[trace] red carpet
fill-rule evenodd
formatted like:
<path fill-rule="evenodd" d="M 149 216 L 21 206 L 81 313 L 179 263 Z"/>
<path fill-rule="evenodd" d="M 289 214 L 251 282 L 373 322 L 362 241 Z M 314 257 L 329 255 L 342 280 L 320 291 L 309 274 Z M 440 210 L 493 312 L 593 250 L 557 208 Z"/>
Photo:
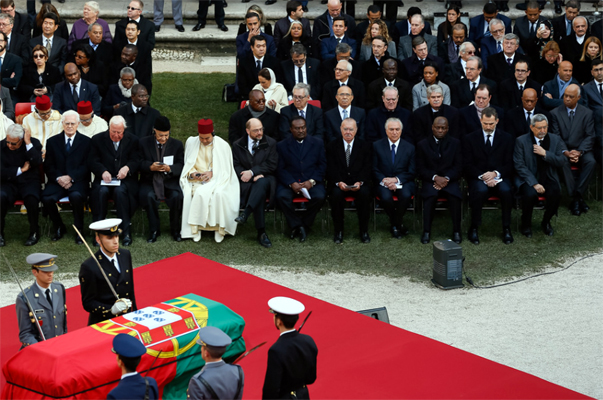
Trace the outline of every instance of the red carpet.
<path fill-rule="evenodd" d="M 185 254 L 135 269 L 137 301 L 139 307 L 147 306 L 188 293 L 196 293 L 226 305 L 245 319 L 246 325 L 243 336 L 249 348 L 263 341 L 269 342 L 240 363 L 246 373 L 244 398 L 260 398 L 264 375 L 268 348 L 279 335 L 268 312 L 267 300 L 274 296 L 289 296 L 304 302 L 307 311 L 314 311 L 302 331 L 314 337 L 319 349 L 318 380 L 309 387 L 312 399 L 350 399 L 441 398 L 495 399 L 507 398 L 522 399 L 575 399 L 589 397 L 533 376 L 474 355 L 433 340 L 369 318 L 192 254 Z M 0 309 L 0 360 L 3 366 L 20 347 L 14 305 Z M 73 331 L 86 325 L 87 315 L 81 307 L 79 287 L 67 289 L 69 330 Z"/>

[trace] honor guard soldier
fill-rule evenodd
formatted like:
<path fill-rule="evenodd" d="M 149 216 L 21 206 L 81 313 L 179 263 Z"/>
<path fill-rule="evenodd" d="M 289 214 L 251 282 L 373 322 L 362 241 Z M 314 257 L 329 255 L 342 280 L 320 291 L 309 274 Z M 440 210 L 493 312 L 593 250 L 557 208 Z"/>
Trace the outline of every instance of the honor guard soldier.
<path fill-rule="evenodd" d="M 66 318 L 67 310 L 64 285 L 53 281 L 54 273 L 58 268 L 55 262 L 57 256 L 45 253 L 33 253 L 26 258 L 26 262 L 31 265 L 32 273 L 36 279 L 32 285 L 24 289 L 16 298 L 16 307 L 19 329 L 19 337 L 23 347 L 67 333 L 67 322 Z M 35 320 L 37 317 L 39 329 Z M 39 334 L 41 329 L 43 337 Z"/>
<path fill-rule="evenodd" d="M 273 297 L 268 303 L 270 310 L 274 315 L 274 324 L 280 332 L 280 337 L 271 347 L 268 352 L 268 358 L 262 398 L 267 399 L 292 398 L 303 399 L 309 399 L 309 393 L 307 385 L 315 382 L 317 367 L 317 347 L 314 341 L 310 336 L 299 333 L 294 327 L 299 318 L 299 314 L 304 311 L 305 307 L 301 302 L 287 297 Z"/>
<path fill-rule="evenodd" d="M 119 248 L 119 234 L 123 231 L 118 227 L 123 221 L 118 218 L 98 221 L 89 225 L 90 229 L 96 232 L 95 240 L 100 245 L 100 249 L 94 254 L 94 258 L 90 257 L 81 264 L 79 276 L 83 308 L 89 313 L 88 326 L 137 309 L 134 290 L 133 270 L 130 251 Z M 113 290 L 118 294 L 120 300 L 116 300 Z"/>
<path fill-rule="evenodd" d="M 187 399 L 241 399 L 244 385 L 244 375 L 241 367 L 237 365 L 232 365 L 226 364 L 222 357 L 226 350 L 232 341 L 230 337 L 219 328 L 211 326 L 207 326 L 199 330 L 199 338 L 197 342 L 201 347 L 201 355 L 206 364 L 200 372 L 194 375 L 189 382 Z"/>
<path fill-rule="evenodd" d="M 150 377 L 142 377 L 136 370 L 141 360 L 141 358 L 147 351 L 146 347 L 136 338 L 127 334 L 120 333 L 114 337 L 112 351 L 117 354 L 117 364 L 121 368 L 122 374 L 119 384 L 112 390 L 108 394 L 107 399 L 117 399 L 132 400 L 136 399 L 145 400 L 153 400 L 158 399 L 158 385 L 154 378 Z"/>

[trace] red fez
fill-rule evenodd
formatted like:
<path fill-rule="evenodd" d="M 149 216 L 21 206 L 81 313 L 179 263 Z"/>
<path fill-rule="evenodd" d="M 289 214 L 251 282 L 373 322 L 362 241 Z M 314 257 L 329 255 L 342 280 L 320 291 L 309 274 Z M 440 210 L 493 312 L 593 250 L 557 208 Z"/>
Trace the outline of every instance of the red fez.
<path fill-rule="evenodd" d="M 77 105 L 77 110 L 78 114 L 86 115 L 87 114 L 91 114 L 93 111 L 92 105 L 90 101 L 80 101 Z"/>
<path fill-rule="evenodd" d="M 200 134 L 204 134 L 213 133 L 214 129 L 213 125 L 213 121 L 210 119 L 202 119 L 198 121 L 198 133 Z"/>
<path fill-rule="evenodd" d="M 35 106 L 37 110 L 42 111 L 46 111 L 52 108 L 52 104 L 48 96 L 44 95 L 41 96 L 37 97 L 36 96 Z"/>

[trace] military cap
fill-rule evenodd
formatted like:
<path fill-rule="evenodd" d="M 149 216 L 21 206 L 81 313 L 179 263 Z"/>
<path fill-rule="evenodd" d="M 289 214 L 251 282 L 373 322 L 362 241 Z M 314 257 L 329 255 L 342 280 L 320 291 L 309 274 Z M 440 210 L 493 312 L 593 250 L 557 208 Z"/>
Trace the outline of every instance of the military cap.
<path fill-rule="evenodd" d="M 55 263 L 56 255 L 45 253 L 33 253 L 26 257 L 26 262 L 39 270 L 49 272 L 54 271 L 58 269 L 58 267 Z"/>
<path fill-rule="evenodd" d="M 129 358 L 133 358 L 140 357 L 145 354 L 147 350 L 145 346 L 136 338 L 127 334 L 121 333 L 114 337 L 113 342 L 113 346 L 112 351 L 117 354 L 123 357 Z"/>
<path fill-rule="evenodd" d="M 200 345 L 205 345 L 209 347 L 216 348 L 225 348 L 232 343 L 231 338 L 219 328 L 211 326 L 207 326 L 200 329 L 199 332 L 199 338 L 196 343 Z"/>
<path fill-rule="evenodd" d="M 116 218 L 110 218 L 112 219 L 107 219 L 94 222 L 89 225 L 89 229 L 93 230 L 100 234 L 111 236 L 119 235 L 123 231 L 120 229 L 118 229 L 120 224 L 122 223 L 122 219 Z"/>
<path fill-rule="evenodd" d="M 290 315 L 299 315 L 305 310 L 305 306 L 300 302 L 294 299 L 286 297 L 274 297 L 269 300 L 268 304 L 270 308 L 270 312 L 277 314 Z"/>

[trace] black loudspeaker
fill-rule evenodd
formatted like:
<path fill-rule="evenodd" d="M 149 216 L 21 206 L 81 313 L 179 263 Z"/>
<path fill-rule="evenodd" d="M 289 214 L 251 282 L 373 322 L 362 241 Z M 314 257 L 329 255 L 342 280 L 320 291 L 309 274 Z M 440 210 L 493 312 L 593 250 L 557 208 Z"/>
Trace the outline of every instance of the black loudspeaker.
<path fill-rule="evenodd" d="M 442 241 L 437 241 L 433 243 L 433 275 L 432 282 L 438 287 L 442 289 L 449 289 L 460 288 L 464 286 L 462 282 L 462 276 L 463 258 L 461 246 L 449 239 Z"/>
<path fill-rule="evenodd" d="M 381 321 L 389 324 L 389 320 L 388 315 L 386 308 L 387 307 L 379 307 L 381 308 L 369 309 L 365 310 L 357 311 L 359 313 L 367 316 Z"/>

